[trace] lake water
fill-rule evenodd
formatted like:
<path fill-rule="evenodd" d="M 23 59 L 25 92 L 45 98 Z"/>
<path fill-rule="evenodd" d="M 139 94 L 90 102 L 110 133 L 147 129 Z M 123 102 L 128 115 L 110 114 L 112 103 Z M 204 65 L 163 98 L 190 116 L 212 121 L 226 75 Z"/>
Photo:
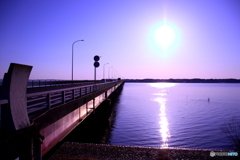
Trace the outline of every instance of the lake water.
<path fill-rule="evenodd" d="M 231 122 L 230 119 L 234 117 L 239 117 L 240 113 L 240 84 L 232 83 L 125 83 L 124 87 L 115 108 L 115 120 L 112 127 L 109 142 L 109 144 L 135 146 L 158 147 L 175 147 L 188 148 L 211 149 L 217 149 L 230 150 L 230 141 L 221 129 L 227 123 Z"/>

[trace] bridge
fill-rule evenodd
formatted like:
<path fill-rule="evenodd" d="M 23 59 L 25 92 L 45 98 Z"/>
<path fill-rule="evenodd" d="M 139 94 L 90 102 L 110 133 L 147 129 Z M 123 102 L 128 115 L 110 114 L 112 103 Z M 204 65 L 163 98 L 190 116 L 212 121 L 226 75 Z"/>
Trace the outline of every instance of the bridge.
<path fill-rule="evenodd" d="M 0 137 L 1 148 L 0 159 L 34 159 L 38 160 L 66 136 L 87 117 L 95 112 L 95 109 L 101 104 L 107 107 L 109 103 L 108 99 L 111 94 L 123 86 L 124 82 L 122 81 L 115 81 L 102 83 L 99 81 L 88 81 L 84 82 L 76 81 L 29 81 L 29 77 L 32 67 L 30 66 L 13 63 L 11 63 L 8 71 L 5 75 L 0 90 L 1 124 Z"/>

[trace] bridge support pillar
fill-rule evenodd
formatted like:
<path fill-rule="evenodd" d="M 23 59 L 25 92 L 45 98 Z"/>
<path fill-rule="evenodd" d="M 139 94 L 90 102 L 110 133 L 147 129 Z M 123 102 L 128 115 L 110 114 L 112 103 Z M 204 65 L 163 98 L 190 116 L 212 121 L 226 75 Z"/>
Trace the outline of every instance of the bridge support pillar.
<path fill-rule="evenodd" d="M 95 98 L 93 98 L 93 111 L 95 115 Z"/>
<path fill-rule="evenodd" d="M 107 97 L 107 90 L 105 93 L 105 100 Z"/>

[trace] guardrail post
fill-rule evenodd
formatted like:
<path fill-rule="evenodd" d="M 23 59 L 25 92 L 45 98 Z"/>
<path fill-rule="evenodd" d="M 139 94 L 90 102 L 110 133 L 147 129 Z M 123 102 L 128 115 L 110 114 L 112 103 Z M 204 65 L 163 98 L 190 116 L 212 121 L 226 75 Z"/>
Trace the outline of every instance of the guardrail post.
<path fill-rule="evenodd" d="M 49 92 L 47 95 L 47 108 L 50 109 L 51 109 L 51 97 Z"/>
<path fill-rule="evenodd" d="M 81 89 L 80 87 L 80 94 L 79 92 L 81 98 L 82 95 L 81 90 Z"/>
<path fill-rule="evenodd" d="M 62 91 L 62 102 L 64 105 L 65 101 L 65 91 Z"/>
<path fill-rule="evenodd" d="M 73 101 L 75 98 L 75 89 L 73 89 L 72 91 Z"/>

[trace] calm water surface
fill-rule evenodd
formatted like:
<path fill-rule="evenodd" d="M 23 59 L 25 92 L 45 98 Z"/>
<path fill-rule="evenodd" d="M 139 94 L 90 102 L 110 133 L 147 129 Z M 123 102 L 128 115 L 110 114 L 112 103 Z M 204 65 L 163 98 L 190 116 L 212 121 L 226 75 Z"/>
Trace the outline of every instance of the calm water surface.
<path fill-rule="evenodd" d="M 111 133 L 109 144 L 137 146 L 170 147 L 197 148 L 204 149 L 230 149 L 230 141 L 223 132 L 221 128 L 233 117 L 239 117 L 240 113 L 240 84 L 228 83 L 196 83 L 125 83 L 122 93 L 120 96 L 119 101 L 115 109 L 116 116 Z"/>

